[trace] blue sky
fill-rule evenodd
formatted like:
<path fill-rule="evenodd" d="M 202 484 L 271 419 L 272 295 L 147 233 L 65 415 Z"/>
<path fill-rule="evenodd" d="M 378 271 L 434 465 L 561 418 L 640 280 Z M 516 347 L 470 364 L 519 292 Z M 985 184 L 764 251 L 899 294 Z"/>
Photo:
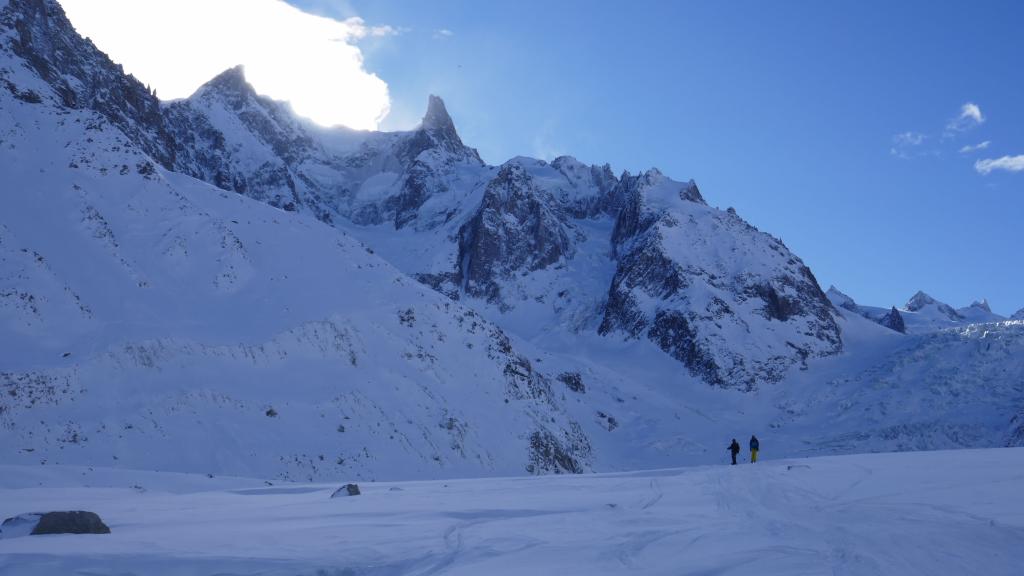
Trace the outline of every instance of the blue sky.
<path fill-rule="evenodd" d="M 517 155 L 548 157 L 563 154 L 633 172 L 655 166 L 676 179 L 695 178 L 711 205 L 734 207 L 755 226 L 783 239 L 813 270 L 824 288 L 833 283 L 863 303 L 900 306 L 919 288 L 958 307 L 987 296 L 996 312 L 1010 314 L 1024 305 L 1024 171 L 994 170 L 984 176 L 975 168 L 976 160 L 1024 155 L 1024 2 L 633 2 L 509 2 L 353 0 L 291 0 L 299 8 L 334 17 L 360 16 L 370 25 L 391 25 L 402 33 L 361 42 L 366 68 L 388 82 L 393 108 L 382 128 L 409 128 L 422 114 L 429 92 L 443 96 L 463 138 L 493 164 Z M 970 118 L 953 127 L 966 103 L 978 106 L 983 123 Z M 988 141 L 988 148 L 962 153 L 961 148 Z"/>

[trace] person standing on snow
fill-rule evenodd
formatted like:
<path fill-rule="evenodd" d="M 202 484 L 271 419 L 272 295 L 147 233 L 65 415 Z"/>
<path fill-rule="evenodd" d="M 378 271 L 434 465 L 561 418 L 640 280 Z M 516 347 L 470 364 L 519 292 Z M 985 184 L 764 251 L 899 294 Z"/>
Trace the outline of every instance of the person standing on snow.
<path fill-rule="evenodd" d="M 731 452 L 732 462 L 732 466 L 737 464 L 736 458 L 741 449 L 738 443 L 734 437 L 731 443 L 727 449 Z"/>
<path fill-rule="evenodd" d="M 756 463 L 758 454 L 759 446 L 759 442 L 756 435 L 752 435 L 749 444 L 751 455 L 751 463 Z"/>

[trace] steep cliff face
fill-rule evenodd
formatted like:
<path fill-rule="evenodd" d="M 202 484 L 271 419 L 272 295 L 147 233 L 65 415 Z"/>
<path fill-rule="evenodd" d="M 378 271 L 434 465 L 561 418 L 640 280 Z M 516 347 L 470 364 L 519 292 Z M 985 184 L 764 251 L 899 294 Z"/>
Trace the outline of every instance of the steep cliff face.
<path fill-rule="evenodd" d="M 158 100 L 153 93 L 133 77 L 125 74 L 122 67 L 113 63 L 88 40 L 77 34 L 55 0 L 10 0 L 7 8 L 0 12 L 0 28 L 4 32 L 6 48 L 20 58 L 17 65 L 25 65 L 52 87 L 54 97 L 67 109 L 93 110 L 99 113 L 104 121 L 112 123 L 162 166 L 169 168 L 175 163 L 175 151 L 170 142 Z M 3 83 L 14 96 L 22 94 L 21 100 L 37 100 L 41 95 L 33 92 L 20 92 L 9 76 Z"/>
<path fill-rule="evenodd" d="M 675 182 L 652 170 L 629 181 L 629 200 L 616 221 L 613 238 L 618 264 L 600 331 L 605 334 L 621 332 L 633 338 L 647 338 L 688 367 L 691 372 L 716 385 L 752 390 L 762 383 L 778 382 L 788 368 L 809 358 L 835 354 L 841 350 L 840 334 L 831 306 L 809 269 L 778 240 L 760 232 L 731 212 L 708 208 L 695 184 Z"/>
<path fill-rule="evenodd" d="M 484 298 L 493 303 L 502 303 L 500 283 L 518 273 L 528 273 L 543 269 L 573 256 L 572 230 L 560 208 L 549 192 L 538 187 L 530 173 L 519 163 L 513 161 L 503 166 L 496 177 L 488 183 L 482 202 L 476 214 L 459 231 L 459 269 L 456 275 L 466 293 L 472 296 Z"/>

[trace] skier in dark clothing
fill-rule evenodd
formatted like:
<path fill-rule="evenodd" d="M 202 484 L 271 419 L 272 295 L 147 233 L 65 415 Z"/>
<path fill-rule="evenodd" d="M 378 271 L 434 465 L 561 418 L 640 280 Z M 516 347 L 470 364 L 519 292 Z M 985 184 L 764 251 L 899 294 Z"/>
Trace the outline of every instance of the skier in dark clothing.
<path fill-rule="evenodd" d="M 759 442 L 756 435 L 752 435 L 749 442 L 749 446 L 751 453 L 751 463 L 756 463 L 758 455 L 759 447 Z"/>
<path fill-rule="evenodd" d="M 731 443 L 727 449 L 731 452 L 732 462 L 732 466 L 737 464 L 736 458 L 741 449 L 738 443 L 734 437 Z"/>

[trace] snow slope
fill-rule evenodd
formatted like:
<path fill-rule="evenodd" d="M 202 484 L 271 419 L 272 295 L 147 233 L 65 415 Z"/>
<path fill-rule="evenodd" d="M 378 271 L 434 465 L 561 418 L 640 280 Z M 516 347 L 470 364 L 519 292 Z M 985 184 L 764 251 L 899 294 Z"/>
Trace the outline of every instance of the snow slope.
<path fill-rule="evenodd" d="M 265 485 L 251 480 L 59 467 L 0 467 L 0 518 L 26 512 L 59 509 L 85 509 L 98 512 L 112 529 L 111 535 L 0 537 L 0 574 L 23 576 L 82 573 L 100 576 L 221 574 L 275 576 L 315 575 L 484 574 L 666 574 L 781 575 L 804 574 L 960 576 L 964 574 L 1017 575 L 1024 560 L 1024 448 L 875 455 L 767 461 L 755 465 L 702 467 L 588 476 L 361 484 L 362 496 L 329 499 L 337 484 Z"/>
<path fill-rule="evenodd" d="M 0 446 L 6 462 L 109 464 L 150 468 L 310 479 L 343 475 L 391 478 L 590 470 L 593 461 L 587 431 L 603 430 L 586 409 L 584 425 L 567 410 L 554 372 L 536 370 L 530 361 L 541 357 L 529 348 L 526 356 L 502 331 L 473 312 L 403 275 L 344 232 L 161 168 L 96 111 L 62 107 L 59 94 L 4 50 L 0 64 L 12 89 L 0 91 L 0 173 L 5 181 L 0 196 L 0 410 Z"/>

